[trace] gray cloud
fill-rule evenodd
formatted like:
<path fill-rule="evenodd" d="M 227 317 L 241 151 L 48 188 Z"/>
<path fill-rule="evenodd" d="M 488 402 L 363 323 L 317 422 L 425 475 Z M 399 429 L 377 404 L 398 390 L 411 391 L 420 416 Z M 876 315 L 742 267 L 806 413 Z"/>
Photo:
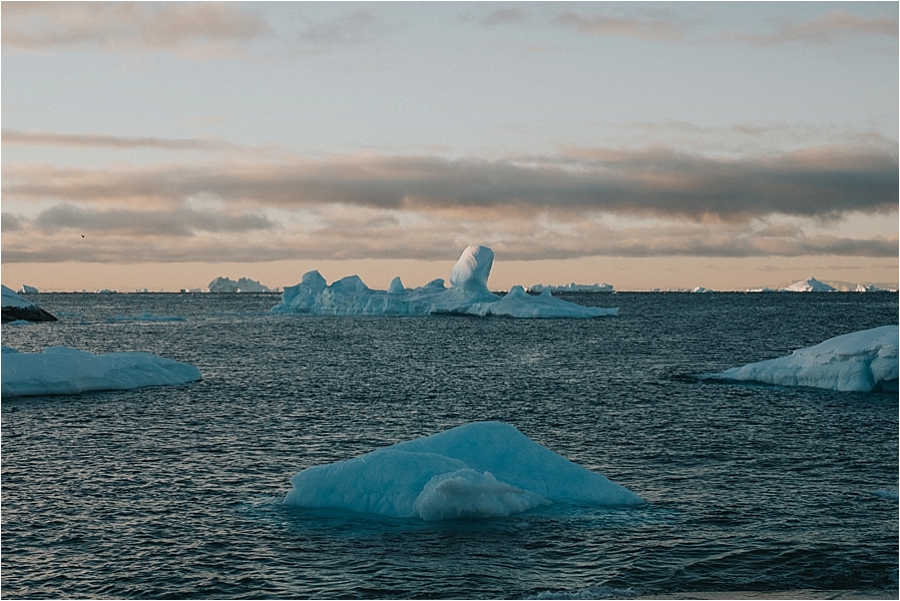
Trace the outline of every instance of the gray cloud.
<path fill-rule="evenodd" d="M 215 262 L 249 262 L 300 259 L 340 260 L 345 259 L 388 259 L 455 260 L 457 251 L 474 241 L 488 244 L 506 260 L 566 259 L 593 256 L 646 257 L 671 256 L 738 258 L 772 256 L 790 257 L 820 255 L 896 259 L 898 244 L 897 236 L 865 240 L 825 235 L 808 236 L 792 228 L 773 228 L 761 221 L 738 227 L 726 225 L 677 224 L 616 227 L 589 219 L 576 224 L 541 220 L 524 223 L 513 219 L 502 222 L 476 223 L 437 218 L 410 224 L 374 210 L 363 209 L 361 214 L 334 206 L 333 212 L 323 211 L 321 225 L 269 231 L 261 238 L 256 232 L 204 233 L 182 239 L 170 233 L 136 237 L 123 230 L 117 232 L 97 231 L 83 239 L 74 232 L 69 237 L 58 231 L 44 236 L 39 229 L 3 238 L 3 262 L 56 262 L 74 260 L 93 262 L 179 262 L 184 260 Z"/>
<path fill-rule="evenodd" d="M 393 29 L 374 14 L 368 11 L 359 9 L 348 14 L 325 22 L 311 24 L 299 34 L 300 41 L 319 50 L 323 50 L 334 47 L 364 45 L 373 43 Z"/>
<path fill-rule="evenodd" d="M 224 201 L 285 208 L 340 204 L 429 212 L 460 209 L 501 211 L 600 212 L 677 217 L 700 221 L 709 220 L 743 221 L 763 215 L 833 216 L 852 211 L 897 211 L 898 202 L 898 163 L 896 155 L 878 150 L 856 150 L 840 147 L 823 147 L 778 155 L 727 160 L 678 153 L 669 149 L 613 150 L 598 148 L 571 149 L 564 155 L 496 160 L 451 160 L 430 156 L 340 156 L 318 161 L 301 159 L 274 163 L 210 163 L 183 165 L 168 164 L 143 167 L 114 166 L 101 169 L 59 168 L 47 165 L 3 164 L 3 200 L 46 200 L 117 203 L 125 201 L 153 202 L 176 206 L 191 198 L 204 195 Z"/>
<path fill-rule="evenodd" d="M 498 9 L 492 12 L 480 21 L 484 25 L 490 26 L 524 22 L 528 20 L 526 12 L 520 6 L 508 6 Z"/>
<path fill-rule="evenodd" d="M 124 209 L 102 210 L 87 209 L 69 204 L 55 206 L 40 213 L 32 222 L 43 234 L 52 234 L 67 230 L 83 233 L 96 233 L 105 235 L 190 237 L 200 232 L 224 233 L 274 229 L 275 224 L 264 216 L 240 212 L 202 211 L 186 207 L 180 207 L 173 210 L 138 210 Z"/>
<path fill-rule="evenodd" d="M 80 2 L 2 2 L 2 44 L 4 49 L 31 51 L 43 51 L 79 45 L 105 50 L 128 48 L 166 49 L 190 56 L 204 57 L 221 55 L 233 51 L 235 43 L 243 43 L 265 35 L 270 31 L 267 24 L 257 15 L 239 10 L 234 3 L 184 3 Z"/>
<path fill-rule="evenodd" d="M 2 232 L 15 232 L 21 230 L 23 226 L 22 220 L 14 214 L 6 212 L 3 212 L 0 216 L 0 227 L 2 227 Z"/>
<path fill-rule="evenodd" d="M 29 132 L 2 130 L 2 144 L 11 146 L 20 145 L 36 145 L 66 147 L 99 147 L 119 149 L 152 148 L 170 150 L 205 150 L 210 151 L 235 148 L 233 145 L 222 140 L 212 139 L 172 139 L 149 137 L 134 137 L 82 134 L 68 134 L 49 132 Z"/>

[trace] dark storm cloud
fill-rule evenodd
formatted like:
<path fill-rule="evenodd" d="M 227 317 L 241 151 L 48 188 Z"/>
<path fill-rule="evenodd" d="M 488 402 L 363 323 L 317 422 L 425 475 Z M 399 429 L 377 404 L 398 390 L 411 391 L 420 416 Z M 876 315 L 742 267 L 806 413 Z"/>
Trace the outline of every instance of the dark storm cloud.
<path fill-rule="evenodd" d="M 95 210 L 66 204 L 55 206 L 40 213 L 34 220 L 34 224 L 44 235 L 66 230 L 73 230 L 79 232 L 101 233 L 105 235 L 160 236 L 190 237 L 199 232 L 226 233 L 273 229 L 276 225 L 263 216 L 245 213 L 230 213 L 219 211 L 203 211 L 182 207 L 171 210 L 160 210 L 156 211 L 123 209 Z"/>
<path fill-rule="evenodd" d="M 46 199 L 75 202 L 150 202 L 176 206 L 193 197 L 206 196 L 229 202 L 249 202 L 259 206 L 284 208 L 336 204 L 412 210 L 422 213 L 451 209 L 484 209 L 498 211 L 601 212 L 707 220 L 742 221 L 771 214 L 829 217 L 852 211 L 873 212 L 896 211 L 898 204 L 898 162 L 896 156 L 882 151 L 826 147 L 772 156 L 728 160 L 678 153 L 668 149 L 625 151 L 593 148 L 571 149 L 566 155 L 489 161 L 472 159 L 452 160 L 428 156 L 340 156 L 318 161 L 307 160 L 273 163 L 214 163 L 92 169 L 58 168 L 46 165 L 3 165 L 3 196 L 6 201 Z"/>

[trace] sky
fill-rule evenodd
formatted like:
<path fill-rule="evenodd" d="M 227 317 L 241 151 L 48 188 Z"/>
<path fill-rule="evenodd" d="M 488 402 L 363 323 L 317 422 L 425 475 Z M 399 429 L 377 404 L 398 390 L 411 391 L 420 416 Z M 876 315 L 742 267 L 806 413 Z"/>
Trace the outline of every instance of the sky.
<path fill-rule="evenodd" d="M 618 290 L 779 287 L 804 278 L 898 287 L 898 4 L 894 2 L 455 3 L 413 2 L 44 3 L 2 2 L 2 69 L 2 281 L 14 290 L 26 284 L 45 290 L 172 290 L 204 288 L 216 277 L 249 277 L 273 288 L 296 284 L 307 270 L 318 269 L 329 282 L 356 273 L 371 287 L 385 289 L 396 274 L 410 287 L 444 277 L 468 244 L 486 244 L 496 253 L 489 286 L 609 282 Z"/>

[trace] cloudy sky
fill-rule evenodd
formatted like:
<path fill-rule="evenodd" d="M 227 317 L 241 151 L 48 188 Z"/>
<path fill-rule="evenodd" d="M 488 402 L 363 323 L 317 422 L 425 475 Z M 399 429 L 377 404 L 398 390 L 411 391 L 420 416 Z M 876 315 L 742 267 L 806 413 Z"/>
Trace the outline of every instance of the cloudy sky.
<path fill-rule="evenodd" d="M 445 276 L 467 244 L 484 244 L 496 251 L 491 286 L 608 282 L 620 290 L 701 287 L 727 289 L 783 285 L 802 278 L 897 285 L 898 265 L 898 3 L 886 3 L 32 3 L 2 2 L 2 279 L 7 286 L 33 285 L 45 290 L 204 288 L 215 276 L 250 277 L 273 287 L 295 284 L 306 270 L 318 268 L 329 281 L 357 272 L 371 287 L 386 288 L 394 274 L 413 286 Z"/>

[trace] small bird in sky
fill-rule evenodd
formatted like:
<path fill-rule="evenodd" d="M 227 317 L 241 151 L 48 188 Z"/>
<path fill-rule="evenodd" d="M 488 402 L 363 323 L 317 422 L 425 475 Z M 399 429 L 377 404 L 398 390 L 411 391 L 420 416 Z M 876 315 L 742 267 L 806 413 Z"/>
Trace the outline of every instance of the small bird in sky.
<path fill-rule="evenodd" d="M 85 238 L 85 235 L 83 234 L 80 235 L 82 236 L 80 237 Z"/>

